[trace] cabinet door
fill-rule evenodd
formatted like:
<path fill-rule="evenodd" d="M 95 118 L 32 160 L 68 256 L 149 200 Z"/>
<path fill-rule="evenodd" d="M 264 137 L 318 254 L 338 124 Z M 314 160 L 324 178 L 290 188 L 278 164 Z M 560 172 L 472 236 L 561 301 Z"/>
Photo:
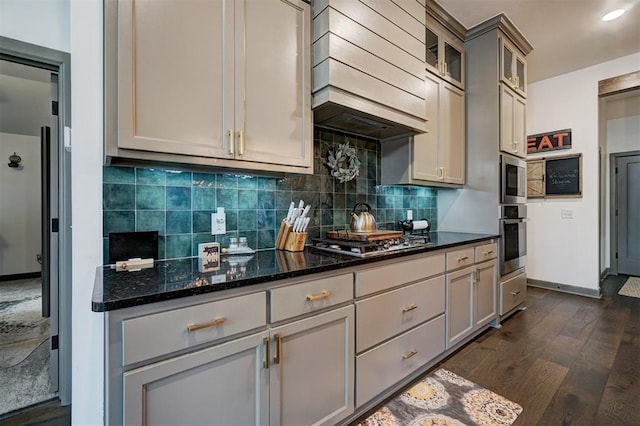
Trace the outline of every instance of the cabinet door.
<path fill-rule="evenodd" d="M 513 118 L 514 122 L 513 127 L 515 148 L 516 150 L 515 155 L 525 158 L 527 153 L 526 150 L 526 100 L 516 94 L 513 99 L 514 104 L 513 109 Z"/>
<path fill-rule="evenodd" d="M 354 306 L 342 308 L 272 329 L 271 334 L 275 346 L 272 351 L 274 355 L 270 369 L 270 424 L 275 425 L 303 425 L 334 424 L 354 411 Z"/>
<path fill-rule="evenodd" d="M 233 81 L 229 80 L 233 75 L 230 69 L 233 63 L 232 27 L 228 25 L 233 22 L 232 8 L 224 7 L 224 2 L 157 2 L 146 0 L 122 0 L 118 2 L 117 61 L 117 134 L 119 147 L 140 150 L 208 157 L 228 157 L 228 148 L 224 130 L 231 127 L 228 123 L 227 109 L 232 101 L 226 94 L 232 95 Z"/>
<path fill-rule="evenodd" d="M 463 89 L 464 89 L 464 47 L 463 43 L 451 37 L 445 37 L 442 44 L 444 63 L 444 67 L 443 78 L 453 84 Z"/>
<path fill-rule="evenodd" d="M 465 184 L 465 167 L 466 163 L 465 146 L 465 109 L 464 92 L 450 84 L 443 82 L 441 92 L 442 130 L 439 145 L 439 156 L 443 170 L 443 180 L 448 183 L 461 184 Z"/>
<path fill-rule="evenodd" d="M 265 360 L 264 341 L 268 336 L 266 331 L 261 333 L 136 369 L 124 374 L 123 383 L 124 392 L 123 399 L 123 423 L 129 425 L 140 425 L 144 424 L 159 425 L 209 424 L 215 419 L 215 424 L 234 425 L 266 425 L 269 419 L 268 406 L 269 397 L 268 370 L 263 365 Z"/>
<path fill-rule="evenodd" d="M 427 132 L 413 136 L 412 169 L 412 178 L 420 180 L 437 181 L 441 180 L 442 173 L 439 165 L 440 163 L 438 148 L 439 141 L 440 119 L 440 97 L 441 83 L 439 78 L 427 73 L 425 74 L 427 122 Z"/>
<path fill-rule="evenodd" d="M 497 287 L 498 265 L 495 259 L 491 261 L 485 262 L 476 265 L 475 296 L 475 326 L 479 327 L 487 323 L 496 318 L 497 312 Z"/>
<path fill-rule="evenodd" d="M 500 37 L 500 80 L 510 88 L 520 95 L 526 98 L 526 92 L 527 72 L 526 61 L 520 51 L 513 45 L 503 37 Z"/>
<path fill-rule="evenodd" d="M 235 104 L 236 158 L 248 161 L 310 167 L 312 159 L 310 64 L 310 5 L 300 0 L 236 1 L 235 68 Z"/>
<path fill-rule="evenodd" d="M 440 74 L 441 59 L 440 53 L 441 35 L 434 29 L 429 26 L 425 27 L 426 51 L 426 60 L 427 70 L 428 70 L 438 75 Z"/>
<path fill-rule="evenodd" d="M 515 155 L 518 153 L 517 144 L 515 144 L 514 121 L 514 100 L 516 95 L 503 84 L 500 84 L 500 117 L 501 121 L 500 126 L 500 150 Z"/>
<path fill-rule="evenodd" d="M 446 280 L 447 284 L 447 340 L 448 344 L 447 348 L 450 348 L 472 331 L 474 327 L 474 323 L 473 310 L 474 306 L 473 297 L 473 280 L 474 271 L 473 266 L 453 273 L 447 274 Z"/>

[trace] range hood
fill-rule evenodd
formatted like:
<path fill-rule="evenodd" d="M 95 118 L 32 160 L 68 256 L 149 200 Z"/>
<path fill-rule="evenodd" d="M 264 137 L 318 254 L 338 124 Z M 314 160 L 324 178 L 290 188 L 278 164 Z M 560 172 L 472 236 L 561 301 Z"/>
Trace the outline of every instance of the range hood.
<path fill-rule="evenodd" d="M 424 24 L 426 11 L 418 2 L 408 12 L 392 3 L 384 3 L 385 10 L 376 10 L 353 0 L 315 0 L 313 8 L 313 97 L 314 121 L 317 125 L 381 140 L 426 132 L 426 105 Z"/>

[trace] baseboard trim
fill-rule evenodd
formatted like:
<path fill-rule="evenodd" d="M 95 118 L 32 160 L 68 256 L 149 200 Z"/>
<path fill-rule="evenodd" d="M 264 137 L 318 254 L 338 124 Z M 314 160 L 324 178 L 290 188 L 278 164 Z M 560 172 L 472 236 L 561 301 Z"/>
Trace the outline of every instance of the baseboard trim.
<path fill-rule="evenodd" d="M 559 291 L 572 294 L 594 298 L 600 299 L 601 295 L 600 288 L 596 289 L 591 289 L 575 286 L 546 281 L 527 278 L 527 285 L 530 286 Z"/>
<path fill-rule="evenodd" d="M 28 279 L 37 278 L 41 276 L 41 272 L 39 271 L 37 272 L 26 273 L 16 274 L 4 275 L 0 275 L 0 282 L 7 281 L 19 280 L 24 279 Z"/>
<path fill-rule="evenodd" d="M 610 274 L 610 268 L 606 267 L 601 273 L 600 278 L 601 281 L 607 278 Z"/>

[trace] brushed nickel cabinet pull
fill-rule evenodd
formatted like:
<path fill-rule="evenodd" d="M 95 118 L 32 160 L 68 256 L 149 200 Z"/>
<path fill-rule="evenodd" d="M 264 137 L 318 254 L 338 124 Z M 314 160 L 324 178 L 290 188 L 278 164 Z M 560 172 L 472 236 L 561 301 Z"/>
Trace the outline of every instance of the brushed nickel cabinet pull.
<path fill-rule="evenodd" d="M 412 305 L 404 307 L 402 310 L 403 313 L 409 312 L 414 310 L 417 309 L 418 306 L 416 304 L 412 304 Z"/>
<path fill-rule="evenodd" d="M 242 156 L 244 155 L 244 131 L 240 130 L 238 133 L 239 143 L 239 155 Z"/>
<path fill-rule="evenodd" d="M 417 350 L 414 349 L 409 352 L 403 355 L 402 358 L 403 359 L 408 359 L 412 357 L 418 353 Z"/>
<path fill-rule="evenodd" d="M 330 292 L 325 290 L 318 294 L 314 295 L 307 295 L 306 298 L 307 301 L 313 301 L 323 299 L 329 297 L 331 293 Z"/>
<path fill-rule="evenodd" d="M 276 353 L 273 360 L 274 364 L 280 364 L 281 362 L 282 350 L 282 335 L 278 334 L 275 334 L 274 337 L 276 344 Z"/>
<path fill-rule="evenodd" d="M 264 369 L 268 369 L 270 365 L 269 363 L 270 355 L 270 341 L 268 337 L 263 338 L 263 340 L 265 347 L 265 359 L 263 362 L 263 367 Z"/>
<path fill-rule="evenodd" d="M 187 326 L 187 331 L 189 332 L 196 331 L 201 329 L 208 328 L 223 324 L 226 320 L 223 316 L 212 321 L 207 323 L 197 324 L 191 324 Z"/>
<path fill-rule="evenodd" d="M 233 129 L 229 129 L 227 135 L 228 135 L 229 151 L 229 155 L 233 156 L 234 154 L 235 137 L 235 133 Z"/>

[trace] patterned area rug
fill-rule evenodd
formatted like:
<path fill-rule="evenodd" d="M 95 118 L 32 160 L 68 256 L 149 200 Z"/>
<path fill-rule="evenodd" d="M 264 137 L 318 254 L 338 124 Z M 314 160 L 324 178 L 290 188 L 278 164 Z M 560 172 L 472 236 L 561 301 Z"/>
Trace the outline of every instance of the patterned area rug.
<path fill-rule="evenodd" d="M 507 426 L 512 424 L 523 410 L 521 406 L 497 394 L 459 376 L 445 369 L 440 369 L 430 374 L 420 382 L 391 401 L 360 424 L 360 426 L 419 426 L 434 425 L 459 426 L 486 425 Z"/>
<path fill-rule="evenodd" d="M 618 294 L 631 297 L 640 298 L 640 277 L 630 276 L 626 281 L 622 288 L 619 290 Z"/>

